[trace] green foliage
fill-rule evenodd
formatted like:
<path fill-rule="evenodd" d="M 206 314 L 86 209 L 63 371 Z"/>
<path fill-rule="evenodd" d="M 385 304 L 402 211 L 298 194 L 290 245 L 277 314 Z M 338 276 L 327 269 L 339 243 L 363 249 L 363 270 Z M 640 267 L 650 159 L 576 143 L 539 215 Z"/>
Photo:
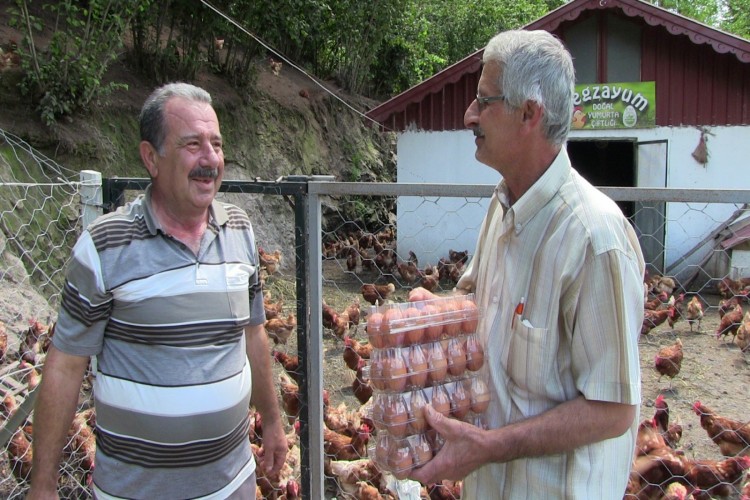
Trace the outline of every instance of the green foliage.
<path fill-rule="evenodd" d="M 251 88 L 257 78 L 258 59 L 280 55 L 323 80 L 335 79 L 337 83 L 351 92 L 381 99 L 396 95 L 483 47 L 494 34 L 505 29 L 521 27 L 564 4 L 564 0 L 523 0 L 512 2 L 489 0 L 381 0 L 374 2 L 351 0 L 216 0 L 211 3 L 234 22 L 195 0 L 141 0 L 133 3 L 122 0 L 66 0 L 41 4 L 56 17 L 49 46 L 36 47 L 34 37 L 42 28 L 41 20 L 30 12 L 31 0 L 15 0 L 14 22 L 26 35 L 19 48 L 25 73 L 21 90 L 37 104 L 44 121 L 49 124 L 80 109 L 85 109 L 95 99 L 121 84 L 103 84 L 103 74 L 122 48 L 125 31 L 129 29 L 133 45 L 127 56 L 135 70 L 158 83 L 177 80 L 194 80 L 200 70 L 209 70 L 229 80 L 236 88 Z M 656 5 L 745 37 L 750 36 L 750 0 L 653 0 Z"/>
<path fill-rule="evenodd" d="M 403 91 L 451 64 L 482 48 L 493 35 L 503 30 L 522 26 L 542 16 L 551 9 L 563 4 L 562 0 L 529 0 L 502 3 L 495 0 L 471 0 L 463 2 L 454 2 L 446 0 L 433 0 L 429 2 L 410 0 L 400 17 L 390 28 L 390 34 L 383 38 L 371 70 L 371 90 L 374 95 L 384 97 Z"/>
<path fill-rule="evenodd" d="M 654 0 L 653 4 L 692 19 L 711 26 L 718 27 L 721 22 L 723 8 L 718 0 Z M 733 3 L 731 1 L 726 3 Z"/>
<path fill-rule="evenodd" d="M 130 2 L 111 0 L 89 0 L 85 5 L 72 0 L 44 4 L 43 8 L 54 14 L 55 20 L 51 39 L 47 47 L 36 47 L 34 36 L 42 30 L 42 24 L 39 18 L 31 14 L 29 8 L 30 0 L 17 0 L 12 21 L 24 31 L 24 38 L 19 48 L 22 68 L 26 71 L 21 84 L 21 92 L 36 103 L 43 122 L 50 125 L 62 117 L 71 114 L 80 109 L 85 110 L 97 98 L 123 85 L 115 83 L 104 84 L 102 80 L 107 69 L 116 58 L 123 44 L 122 36 L 132 16 L 134 8 Z"/>
<path fill-rule="evenodd" d="M 201 46 L 213 47 L 214 34 L 218 25 L 222 24 L 215 14 L 194 1 L 184 0 L 147 0 L 139 4 L 130 26 L 133 42 L 131 61 L 137 71 L 159 83 L 164 83 L 174 80 L 193 80 L 206 59 Z"/>
<path fill-rule="evenodd" d="M 750 0 L 648 0 L 653 4 L 705 24 L 725 31 L 744 38 L 750 38 Z"/>
<path fill-rule="evenodd" d="M 733 0 L 726 3 L 725 15 L 720 25 L 724 30 L 745 38 L 750 38 L 750 0 Z"/>

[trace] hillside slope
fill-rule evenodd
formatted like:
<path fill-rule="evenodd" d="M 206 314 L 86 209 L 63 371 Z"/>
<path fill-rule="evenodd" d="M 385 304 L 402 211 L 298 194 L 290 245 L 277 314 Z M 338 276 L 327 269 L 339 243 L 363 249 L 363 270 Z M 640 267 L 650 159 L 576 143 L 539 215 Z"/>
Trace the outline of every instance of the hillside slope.
<path fill-rule="evenodd" d="M 395 144 L 392 137 L 369 126 L 362 113 L 377 104 L 367 99 L 346 94 L 329 83 L 318 83 L 309 76 L 285 63 L 276 75 L 265 58 L 256 62 L 256 82 L 240 92 L 216 74 L 203 71 L 194 81 L 212 94 L 225 139 L 226 179 L 236 180 L 249 179 L 274 180 L 286 175 L 332 175 L 339 181 L 392 180 L 395 176 Z M 106 80 L 127 84 L 127 90 L 117 90 L 99 102 L 87 113 L 65 118 L 51 128 L 42 125 L 32 105 L 20 95 L 17 86 L 21 79 L 20 67 L 0 69 L 0 129 L 13 133 L 69 170 L 93 169 L 102 172 L 104 177 L 146 177 L 137 153 L 138 134 L 137 116 L 144 99 L 157 84 L 142 79 L 126 65 L 122 55 L 108 72 Z M 251 213 L 262 213 L 264 217 L 256 223 L 259 236 L 270 247 L 293 248 L 293 230 L 287 217 L 290 207 L 282 198 L 258 200 L 231 198 Z M 0 47 L 7 50 L 9 40 L 20 40 L 20 35 L 8 26 L 6 14 L 0 14 Z M 1 180 L 14 181 L 5 173 L 0 172 Z"/>

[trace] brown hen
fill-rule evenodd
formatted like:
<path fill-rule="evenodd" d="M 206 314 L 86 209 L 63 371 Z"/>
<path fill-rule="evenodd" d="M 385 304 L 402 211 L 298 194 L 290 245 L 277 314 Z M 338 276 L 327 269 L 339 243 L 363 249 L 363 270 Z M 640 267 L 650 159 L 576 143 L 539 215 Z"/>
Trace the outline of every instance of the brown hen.
<path fill-rule="evenodd" d="M 259 246 L 258 250 L 260 266 L 261 268 L 265 268 L 269 275 L 274 274 L 278 269 L 281 263 L 282 255 L 280 250 L 275 250 L 274 252 L 270 253 L 265 252 L 263 248 Z"/>
<path fill-rule="evenodd" d="M 344 339 L 345 347 L 342 356 L 346 366 L 352 370 L 356 371 L 358 367 L 361 356 L 354 350 L 353 345 L 353 339 L 346 335 L 345 334 Z"/>
<path fill-rule="evenodd" d="M 324 447 L 324 451 L 327 457 L 336 460 L 357 460 L 366 456 L 366 449 L 369 439 L 371 430 L 367 424 L 362 424 L 353 437 L 352 437 L 332 431 L 324 426 L 323 431 Z"/>
<path fill-rule="evenodd" d="M 701 427 L 706 431 L 709 436 L 719 447 L 722 454 L 729 457 L 740 455 L 750 456 L 750 422 L 743 422 L 719 415 L 712 409 L 704 405 L 700 401 L 696 401 L 693 406 L 693 410 L 700 418 Z"/>
<path fill-rule="evenodd" d="M 742 322 L 737 331 L 737 335 L 735 339 L 737 345 L 742 352 L 747 352 L 750 347 L 750 311 L 747 311 L 744 316 Z"/>
<path fill-rule="evenodd" d="M 723 336 L 726 337 L 729 333 L 733 334 L 732 343 L 736 336 L 740 325 L 741 325 L 743 317 L 743 311 L 740 304 L 736 303 L 723 315 L 715 332 L 715 335 L 717 339 Z"/>
<path fill-rule="evenodd" d="M 279 351 L 273 351 L 273 356 L 275 361 L 282 365 L 287 374 L 291 377 L 298 386 L 304 384 L 304 376 L 300 369 L 300 359 L 298 355 L 292 355 Z"/>
<path fill-rule="evenodd" d="M 355 327 L 360 324 L 361 310 L 361 304 L 358 296 L 354 301 L 346 307 L 344 312 L 347 314 L 349 321 L 349 327 Z"/>
<path fill-rule="evenodd" d="M 31 443 L 22 430 L 18 430 L 7 444 L 7 453 L 13 474 L 19 482 L 24 482 L 29 481 L 32 467 L 32 450 Z"/>
<path fill-rule="evenodd" d="M 299 392 L 299 386 L 285 373 L 281 373 L 279 376 L 282 406 L 287 416 L 289 423 L 293 424 L 299 414 L 301 407 L 301 400 Z"/>
<path fill-rule="evenodd" d="M 281 318 L 273 318 L 265 322 L 265 329 L 268 335 L 273 341 L 275 345 L 282 344 L 286 344 L 288 339 L 292 332 L 296 330 L 297 324 L 296 316 L 291 312 L 285 319 Z"/>
<path fill-rule="evenodd" d="M 670 417 L 668 405 L 663 394 L 659 394 L 654 404 L 655 408 L 655 413 L 653 419 L 655 425 L 667 444 L 672 448 L 676 448 L 677 444 L 681 439 L 683 430 L 681 425 L 678 423 L 670 423 Z"/>
<path fill-rule="evenodd" d="M 724 497 L 735 493 L 736 491 L 733 485 L 742 478 L 744 471 L 750 468 L 750 457 L 744 456 L 739 457 L 732 457 L 722 460 L 685 460 L 685 471 L 684 476 L 687 482 L 695 488 L 699 488 L 707 492 L 711 497 L 720 496 Z"/>
<path fill-rule="evenodd" d="M 680 371 L 683 358 L 683 345 L 679 337 L 674 344 L 660 348 L 656 355 L 654 363 L 655 369 L 660 375 L 660 380 L 662 376 L 668 376 L 670 380 L 670 390 L 671 388 L 673 379 Z"/>
<path fill-rule="evenodd" d="M 372 305 L 376 305 L 383 304 L 389 297 L 389 296 L 395 292 L 395 286 L 392 282 L 386 285 L 368 284 L 362 284 L 360 291 L 364 299 Z"/>
<path fill-rule="evenodd" d="M 662 324 L 671 316 L 675 314 L 675 309 L 673 305 L 669 305 L 666 309 L 652 310 L 644 310 L 644 316 L 641 331 L 641 335 L 648 335 L 652 329 Z"/>
<path fill-rule="evenodd" d="M 373 393 L 373 388 L 370 386 L 369 381 L 364 375 L 364 368 L 366 365 L 365 359 L 360 359 L 352 385 L 353 394 L 357 399 L 363 405 L 369 401 Z"/>
<path fill-rule="evenodd" d="M 686 319 L 688 322 L 690 327 L 690 331 L 692 331 L 694 323 L 697 323 L 697 327 L 700 332 L 701 322 L 704 315 L 704 311 L 703 304 L 697 296 L 693 296 L 693 298 L 689 302 L 687 306 L 686 315 Z"/>

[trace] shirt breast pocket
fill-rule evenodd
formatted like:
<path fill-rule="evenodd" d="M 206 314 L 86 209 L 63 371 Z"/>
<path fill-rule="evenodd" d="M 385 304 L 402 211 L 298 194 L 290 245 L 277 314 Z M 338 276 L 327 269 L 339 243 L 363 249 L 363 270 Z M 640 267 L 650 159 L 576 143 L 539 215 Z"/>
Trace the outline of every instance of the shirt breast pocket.
<path fill-rule="evenodd" d="M 508 374 L 513 383 L 519 388 L 532 394 L 547 394 L 546 388 L 549 383 L 558 378 L 554 368 L 556 364 L 557 339 L 551 337 L 547 328 L 534 328 L 528 320 L 517 322 L 513 329 L 508 362 Z"/>
<path fill-rule="evenodd" d="M 250 279 L 255 273 L 255 266 L 247 264 L 236 264 L 231 266 L 227 270 L 226 279 L 226 283 L 229 290 L 247 289 L 250 284 Z"/>

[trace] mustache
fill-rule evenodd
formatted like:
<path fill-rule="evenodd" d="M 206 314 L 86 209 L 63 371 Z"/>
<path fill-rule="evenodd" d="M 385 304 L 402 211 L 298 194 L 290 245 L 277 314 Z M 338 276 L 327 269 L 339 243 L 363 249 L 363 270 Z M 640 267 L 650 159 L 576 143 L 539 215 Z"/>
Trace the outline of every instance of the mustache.
<path fill-rule="evenodd" d="M 473 131 L 473 135 L 476 137 L 483 137 L 484 135 L 484 133 L 481 128 L 477 126 L 472 129 Z"/>
<path fill-rule="evenodd" d="M 205 178 L 216 179 L 218 176 L 218 170 L 207 167 L 197 167 L 191 170 L 189 174 L 189 178 Z"/>

